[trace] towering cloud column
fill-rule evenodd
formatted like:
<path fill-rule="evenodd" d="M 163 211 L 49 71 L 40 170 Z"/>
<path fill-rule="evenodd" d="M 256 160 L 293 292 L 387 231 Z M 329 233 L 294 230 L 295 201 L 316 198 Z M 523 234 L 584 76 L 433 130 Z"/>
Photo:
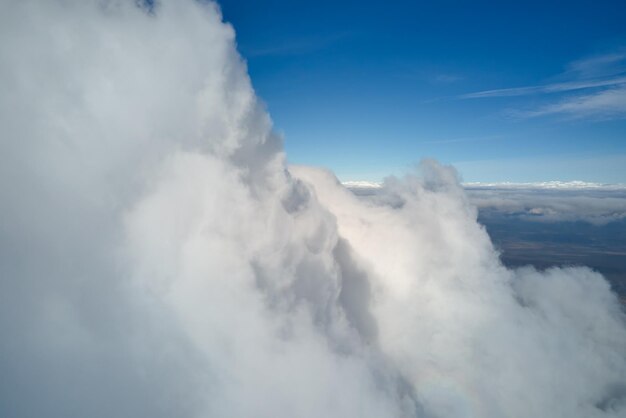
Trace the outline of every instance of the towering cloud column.
<path fill-rule="evenodd" d="M 0 300 L 0 415 L 10 417 L 212 417 L 431 417 L 472 416 L 617 417 L 626 414 L 626 330 L 624 314 L 604 278 L 588 269 L 508 270 L 503 267 L 452 169 L 426 161 L 419 176 L 387 180 L 378 201 L 365 203 L 343 189 L 331 173 L 309 167 L 287 168 L 280 139 L 273 134 L 269 117 L 255 95 L 229 25 L 223 23 L 218 7 L 210 2 L 183 0 L 139 4 L 133 1 L 27 1 L 0 1 Z"/>

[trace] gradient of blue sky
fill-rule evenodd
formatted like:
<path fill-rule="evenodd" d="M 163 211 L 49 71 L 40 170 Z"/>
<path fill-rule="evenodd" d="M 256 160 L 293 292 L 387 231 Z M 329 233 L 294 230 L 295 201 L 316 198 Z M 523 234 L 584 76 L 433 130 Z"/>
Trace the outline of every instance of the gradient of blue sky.
<path fill-rule="evenodd" d="M 281 1 L 221 0 L 224 17 L 235 26 L 240 51 L 247 60 L 252 80 L 259 95 L 266 101 L 278 131 L 284 134 L 289 159 L 291 163 L 328 166 L 342 179 L 378 180 L 388 174 L 404 172 L 425 156 L 456 165 L 466 181 L 506 181 L 579 180 L 626 183 L 626 1 L 551 2 L 409 1 Z"/>

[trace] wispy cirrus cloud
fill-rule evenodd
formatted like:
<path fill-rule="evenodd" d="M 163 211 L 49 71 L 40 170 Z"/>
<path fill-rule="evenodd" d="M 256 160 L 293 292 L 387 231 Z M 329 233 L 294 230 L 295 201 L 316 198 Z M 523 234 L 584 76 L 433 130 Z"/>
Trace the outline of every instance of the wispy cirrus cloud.
<path fill-rule="evenodd" d="M 626 117 L 626 85 L 622 84 L 616 87 L 589 94 L 577 95 L 566 98 L 556 103 L 552 103 L 533 110 L 519 111 L 515 112 L 516 115 L 523 117 L 536 117 L 559 114 L 577 118 L 618 119 Z"/>
<path fill-rule="evenodd" d="M 610 76 L 624 72 L 624 67 L 626 63 L 626 49 L 622 48 L 614 52 L 590 57 L 574 61 L 567 65 L 566 74 L 570 74 L 582 78 L 605 77 Z"/>
<path fill-rule="evenodd" d="M 565 92 L 579 90 L 602 87 L 608 87 L 626 84 L 626 76 L 621 76 L 612 78 L 602 79 L 584 80 L 556 83 L 534 86 L 529 86 L 488 90 L 465 94 L 458 96 L 461 99 L 472 99 L 496 97 L 505 97 L 520 96 L 536 94 Z"/>
<path fill-rule="evenodd" d="M 518 117 L 537 117 L 551 115 L 563 115 L 578 118 L 619 119 L 626 117 L 626 51 L 622 49 L 615 52 L 591 57 L 574 61 L 567 65 L 565 71 L 557 78 L 568 80 L 540 85 L 496 89 L 479 91 L 457 96 L 458 99 L 477 99 L 501 97 L 514 97 L 535 95 L 564 94 L 560 99 L 531 109 L 522 109 L 508 110 L 508 114 Z M 567 95 L 571 92 L 578 92 Z"/>
<path fill-rule="evenodd" d="M 474 142 L 491 141 L 501 139 L 504 137 L 501 135 L 491 135 L 489 136 L 466 137 L 435 139 L 423 141 L 418 142 L 421 144 L 446 144 L 455 143 Z"/>

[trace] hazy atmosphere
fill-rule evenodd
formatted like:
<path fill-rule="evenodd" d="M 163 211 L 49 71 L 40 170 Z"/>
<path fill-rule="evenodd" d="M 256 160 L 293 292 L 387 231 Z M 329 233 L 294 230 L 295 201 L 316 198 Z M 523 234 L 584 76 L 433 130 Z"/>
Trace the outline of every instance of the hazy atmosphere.
<path fill-rule="evenodd" d="M 12 418 L 203 417 L 626 417 L 626 137 L 626 34 L 622 2 L 574 4 L 567 8 L 530 3 L 507 7 L 477 3 L 421 4 L 262 2 L 175 0 L 0 0 L 0 416 Z"/>

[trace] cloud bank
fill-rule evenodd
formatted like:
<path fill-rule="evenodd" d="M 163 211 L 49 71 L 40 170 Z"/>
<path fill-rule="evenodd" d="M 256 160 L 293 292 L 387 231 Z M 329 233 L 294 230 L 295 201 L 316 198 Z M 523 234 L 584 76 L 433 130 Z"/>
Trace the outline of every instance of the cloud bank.
<path fill-rule="evenodd" d="M 286 167 L 280 139 L 272 133 L 270 118 L 253 92 L 244 62 L 237 53 L 233 28 L 223 23 L 216 4 L 187 0 L 159 2 L 145 7 L 133 1 L 34 1 L 1 2 L 0 25 L 0 194 L 0 415 L 11 417 L 212 417 L 433 417 L 466 416 L 618 417 L 626 413 L 626 328 L 624 314 L 604 278 L 588 269 L 508 270 L 502 266 L 453 169 L 426 161 L 419 176 L 388 180 L 382 189 L 391 198 L 385 202 L 363 202 L 341 186 L 331 173 L 309 167 Z"/>
<path fill-rule="evenodd" d="M 482 216 L 503 215 L 525 221 L 550 222 L 586 222 L 598 226 L 626 219 L 626 184 L 606 184 L 577 181 L 566 182 L 556 181 L 529 183 L 463 183 L 463 187 L 471 204 L 479 210 Z M 390 194 L 383 188 L 383 183 L 362 181 L 346 181 L 341 184 L 358 196 L 366 200 L 384 204 L 394 205 L 398 198 Z"/>
<path fill-rule="evenodd" d="M 597 225 L 604 225 L 609 223 L 626 219 L 626 188 L 622 185 L 608 185 L 580 182 L 543 182 L 545 183 L 499 184 L 469 184 L 465 186 L 470 200 L 480 210 L 485 213 L 490 212 L 509 215 L 524 220 L 544 222 L 571 222 L 582 221 Z"/>

